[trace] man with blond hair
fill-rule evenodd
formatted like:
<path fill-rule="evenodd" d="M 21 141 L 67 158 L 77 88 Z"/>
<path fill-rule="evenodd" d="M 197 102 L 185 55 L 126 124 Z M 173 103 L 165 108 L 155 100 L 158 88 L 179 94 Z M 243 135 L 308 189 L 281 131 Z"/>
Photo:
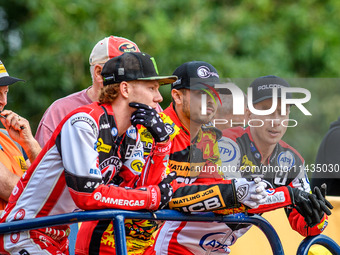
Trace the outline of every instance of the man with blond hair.
<path fill-rule="evenodd" d="M 40 154 L 26 173 L 19 181 L 9 200 L 10 205 L 6 207 L 1 222 L 8 222 L 73 212 L 78 209 L 89 210 L 110 208 L 132 210 L 154 210 L 163 208 L 172 197 L 172 188 L 170 183 L 175 176 L 166 177 L 159 185 L 152 185 L 154 179 L 159 180 L 165 176 L 165 166 L 168 161 L 167 154 L 171 143 L 165 126 L 159 117 L 155 109 L 157 104 L 163 100 L 159 92 L 159 86 L 167 83 L 171 83 L 177 80 L 176 76 L 159 76 L 154 59 L 146 53 L 124 53 L 124 54 L 110 60 L 105 64 L 101 73 L 104 81 L 104 86 L 99 97 L 99 102 L 77 108 L 65 117 L 58 126 Z M 68 239 L 69 227 L 66 225 L 3 235 L 0 236 L 0 253 L 11 254 L 68 254 Z M 141 144 L 137 130 L 131 124 L 130 119 L 142 121 L 155 140 L 155 145 L 145 163 Z M 141 175 L 133 169 L 132 164 L 138 160 L 144 167 Z M 144 123 L 147 119 L 140 112 L 153 117 Z M 124 187 L 117 187 L 120 183 L 124 183 Z"/>

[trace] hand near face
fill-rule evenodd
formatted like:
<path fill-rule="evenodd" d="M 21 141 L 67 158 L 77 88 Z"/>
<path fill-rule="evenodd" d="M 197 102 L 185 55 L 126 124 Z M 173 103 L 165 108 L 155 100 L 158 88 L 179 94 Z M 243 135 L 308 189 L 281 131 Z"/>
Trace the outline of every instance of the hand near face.
<path fill-rule="evenodd" d="M 1 121 L 4 126 L 12 139 L 20 144 L 27 142 L 27 141 L 32 139 L 33 137 L 28 120 L 9 110 L 3 110 L 1 113 L 2 116 Z"/>
<path fill-rule="evenodd" d="M 136 111 L 132 113 L 131 118 L 131 123 L 134 127 L 135 126 L 139 124 L 142 125 L 147 128 L 147 129 L 151 134 L 157 143 L 158 142 L 164 142 L 168 140 L 169 139 L 169 135 L 166 128 L 164 123 L 156 111 L 156 110 L 149 106 L 144 104 L 136 103 L 132 102 L 134 103 L 129 103 L 129 107 L 133 107 L 138 109 Z"/>

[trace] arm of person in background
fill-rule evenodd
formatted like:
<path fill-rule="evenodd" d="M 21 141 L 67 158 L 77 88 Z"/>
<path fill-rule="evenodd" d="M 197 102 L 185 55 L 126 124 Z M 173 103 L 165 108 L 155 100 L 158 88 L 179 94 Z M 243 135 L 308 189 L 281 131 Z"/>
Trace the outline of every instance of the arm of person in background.
<path fill-rule="evenodd" d="M 309 214 L 303 211 L 306 210 L 300 207 L 295 204 L 291 207 L 287 207 L 285 210 L 290 224 L 293 229 L 298 232 L 303 236 L 307 237 L 308 236 L 314 236 L 322 233 L 328 224 L 328 217 L 331 213 L 330 209 L 333 209 L 333 207 L 328 200 L 325 199 L 325 190 L 321 186 L 321 190 L 315 186 L 313 194 L 309 194 L 309 196 L 314 195 L 317 199 L 318 206 L 314 201 L 313 216 L 312 218 Z M 307 217 L 303 216 L 307 214 Z"/>
<path fill-rule="evenodd" d="M 311 192 L 308 179 L 303 166 L 302 166 L 301 170 L 294 180 L 288 186 L 283 186 L 268 190 L 269 194 L 266 203 L 260 206 L 256 209 L 249 210 L 250 213 L 261 213 L 282 207 L 286 207 L 286 211 L 289 222 L 292 228 L 304 236 L 308 236 L 320 234 L 324 230 L 328 223 L 328 217 L 331 213 L 330 209 L 334 208 L 324 197 L 319 188 L 315 189 L 313 195 Z"/>
<path fill-rule="evenodd" d="M 313 235 L 321 233 L 327 224 L 327 215 L 330 215 L 329 206 L 319 206 L 325 203 L 321 197 L 310 193 L 309 182 L 305 173 L 304 167 L 302 167 L 297 175 L 291 183 L 287 183 L 287 185 L 269 189 L 267 191 L 268 195 L 265 202 L 261 204 L 256 208 L 248 210 L 249 213 L 262 213 L 285 207 L 289 207 L 288 214 L 291 227 L 302 235 Z M 236 139 L 232 139 L 228 137 L 223 137 L 219 142 L 222 160 L 228 163 L 226 165 L 231 167 L 231 171 L 224 172 L 225 177 L 232 176 L 234 171 L 240 168 L 241 156 L 238 144 L 236 143 Z M 230 214 L 236 211 L 241 212 L 247 209 L 245 208 L 238 208 L 235 210 L 221 210 L 217 213 L 226 214 Z M 225 152 L 234 151 L 235 155 L 232 161 L 228 153 L 222 153 Z"/>
<path fill-rule="evenodd" d="M 325 198 L 325 197 L 320 190 L 315 190 L 313 194 L 302 190 L 299 188 L 294 188 L 290 186 L 282 186 L 277 188 L 267 190 L 268 195 L 264 202 L 259 204 L 256 208 L 252 208 L 241 206 L 237 208 L 225 209 L 214 211 L 216 213 L 225 215 L 230 214 L 248 211 L 250 213 L 258 214 L 274 210 L 281 208 L 285 208 L 289 222 L 292 228 L 303 236 L 313 236 L 322 233 L 328 223 L 328 217 L 331 213 L 330 209 L 334 208 Z M 173 198 L 174 200 L 176 197 L 176 192 Z"/>
<path fill-rule="evenodd" d="M 328 215 L 332 215 L 330 209 L 333 209 L 333 207 L 325 198 L 326 188 L 322 187 L 320 188 L 315 186 L 312 194 L 304 164 L 300 172 L 296 178 L 292 181 L 290 185 L 296 189 L 300 190 L 299 192 L 305 191 L 302 197 L 297 197 L 298 201 L 293 201 L 292 206 L 286 209 L 286 213 L 291 226 L 295 230 L 304 236 L 312 236 L 317 235 L 322 233 L 328 224 Z M 306 206 L 301 207 L 296 204 L 300 202 L 304 203 L 307 197 L 311 201 L 313 205 L 312 212 L 306 210 Z"/>
<path fill-rule="evenodd" d="M 33 162 L 40 152 L 41 148 L 39 144 L 33 136 L 28 120 L 19 116 L 19 115 L 9 110 L 3 110 L 1 113 L 2 116 L 5 116 L 5 118 L 1 118 L 2 123 L 8 132 L 11 138 L 22 146 L 27 155 L 30 162 L 27 162 L 28 167 Z"/>
<path fill-rule="evenodd" d="M 0 161 L 0 177 L 1 175 L 0 182 L 0 198 L 8 202 L 8 198 L 9 198 L 13 189 L 16 185 L 20 178 L 20 177 L 9 171 L 5 165 L 3 165 Z"/>

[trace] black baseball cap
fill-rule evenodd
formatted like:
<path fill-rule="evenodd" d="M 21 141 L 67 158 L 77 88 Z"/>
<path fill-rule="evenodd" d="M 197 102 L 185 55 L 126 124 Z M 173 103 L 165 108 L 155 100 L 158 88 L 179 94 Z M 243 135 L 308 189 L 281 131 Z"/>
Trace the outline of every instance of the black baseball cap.
<path fill-rule="evenodd" d="M 104 64 L 101 74 L 104 79 L 104 86 L 111 84 L 119 83 L 123 81 L 143 80 L 148 81 L 156 80 L 161 85 L 173 83 L 177 80 L 177 76 L 159 76 L 157 66 L 154 58 L 149 55 L 145 53 L 139 52 L 126 52 L 126 53 L 111 59 Z"/>
<path fill-rule="evenodd" d="M 277 76 L 271 75 L 267 75 L 269 76 L 264 76 L 257 78 L 253 81 L 249 87 L 253 88 L 252 92 L 253 94 L 253 104 L 255 104 L 265 100 L 273 97 L 273 88 L 278 88 L 278 98 L 282 97 L 281 96 L 281 89 L 279 88 L 286 87 L 290 87 L 289 83 L 283 79 Z M 287 93 L 286 97 L 291 100 L 292 96 L 291 93 Z"/>
<path fill-rule="evenodd" d="M 210 64 L 206 62 L 200 61 L 190 61 L 192 62 L 187 62 L 183 64 L 176 69 L 173 74 L 177 76 L 178 80 L 171 84 L 171 89 L 181 89 L 183 88 L 195 90 L 210 87 L 208 86 L 213 86 L 220 83 L 219 76 L 217 70 Z"/>
<path fill-rule="evenodd" d="M 0 86 L 8 86 L 16 82 L 20 81 L 24 81 L 24 80 L 17 78 L 9 76 L 9 75 L 4 65 L 0 59 Z"/>

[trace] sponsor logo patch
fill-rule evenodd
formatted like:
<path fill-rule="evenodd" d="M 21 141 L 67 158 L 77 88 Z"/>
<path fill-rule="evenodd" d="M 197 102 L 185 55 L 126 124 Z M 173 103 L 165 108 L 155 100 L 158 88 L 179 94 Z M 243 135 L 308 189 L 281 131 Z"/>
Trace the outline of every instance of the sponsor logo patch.
<path fill-rule="evenodd" d="M 173 198 L 169 204 L 171 210 L 177 208 L 182 211 L 186 212 L 190 212 L 197 211 L 195 212 L 204 211 L 208 211 L 215 210 L 222 207 L 225 207 L 225 204 L 218 186 L 214 186 L 206 190 L 190 195 L 185 196 L 178 198 Z"/>
<path fill-rule="evenodd" d="M 119 170 L 122 165 L 122 163 L 119 158 L 115 156 L 111 156 L 111 157 L 106 159 L 99 165 L 99 169 L 102 170 L 106 167 L 110 165 L 111 165 L 117 168 L 117 172 Z"/>
<path fill-rule="evenodd" d="M 219 75 L 217 73 L 213 72 L 211 72 L 209 68 L 206 66 L 200 66 L 199 68 L 198 66 L 197 73 L 198 77 L 202 78 L 205 79 L 203 78 L 208 78 L 212 76 L 219 77 Z"/>
<path fill-rule="evenodd" d="M 105 144 L 102 138 L 99 138 L 97 144 L 96 148 L 98 153 L 99 152 L 109 153 L 112 147 L 112 146 Z"/>
<path fill-rule="evenodd" d="M 98 187 L 99 186 L 99 182 L 88 181 L 88 183 L 87 181 L 84 187 L 86 189 L 90 189 L 92 190 Z"/>
<path fill-rule="evenodd" d="M 280 191 L 275 193 L 274 193 L 271 195 L 269 194 L 266 199 L 265 204 L 274 204 L 276 203 L 285 202 L 285 199 L 284 192 Z"/>
<path fill-rule="evenodd" d="M 12 233 L 10 236 L 10 241 L 13 243 L 17 243 L 19 241 L 20 237 L 20 233 L 19 232 L 17 233 Z"/>
<path fill-rule="evenodd" d="M 275 190 L 273 189 L 267 189 L 266 192 L 270 195 L 274 194 L 275 192 Z"/>
<path fill-rule="evenodd" d="M 135 171 L 137 172 L 141 172 L 143 167 L 143 162 L 142 162 L 139 160 L 133 160 L 131 164 L 131 168 Z"/>
<path fill-rule="evenodd" d="M 17 161 L 20 166 L 20 168 L 24 171 L 26 171 L 28 168 L 26 162 L 23 157 L 24 156 L 14 156 L 15 160 Z"/>
<path fill-rule="evenodd" d="M 5 67 L 1 61 L 0 62 L 0 73 L 7 73 L 6 69 L 5 68 Z M 2 77 L 3 77 L 3 76 L 2 75 Z"/>
<path fill-rule="evenodd" d="M 283 170 L 288 171 L 294 166 L 295 162 L 295 158 L 292 152 L 288 151 L 285 151 L 280 153 L 277 159 L 277 162 L 278 164 Z"/>
<path fill-rule="evenodd" d="M 153 209 L 158 207 L 157 200 L 157 193 L 156 189 L 152 186 L 150 186 L 151 194 L 151 202 L 150 209 Z"/>
<path fill-rule="evenodd" d="M 205 251 L 209 250 L 211 252 L 221 251 L 228 252 L 229 250 L 228 245 L 229 245 L 233 244 L 236 240 L 235 236 L 233 235 L 229 238 L 231 238 L 231 240 L 227 240 L 223 243 L 220 242 L 220 240 L 224 240 L 226 235 L 226 233 L 221 232 L 217 232 L 215 233 L 211 233 L 204 235 L 201 239 L 199 243 L 199 246 Z"/>
<path fill-rule="evenodd" d="M 111 130 L 111 133 L 113 137 L 117 136 L 118 135 L 118 131 L 117 128 L 113 127 Z"/>
<path fill-rule="evenodd" d="M 111 126 L 107 123 L 104 123 L 100 125 L 100 129 L 109 129 L 110 127 Z"/>
<path fill-rule="evenodd" d="M 223 142 L 223 146 L 219 146 L 220 158 L 221 156 L 222 163 L 225 163 L 233 161 L 236 157 L 236 149 L 234 145 L 228 141 L 227 142 Z"/>
<path fill-rule="evenodd" d="M 157 147 L 157 151 L 160 153 L 165 153 L 169 152 L 172 146 L 172 144 L 170 143 L 165 147 Z"/>
<path fill-rule="evenodd" d="M 272 90 L 274 88 L 280 88 L 284 86 L 277 84 L 266 84 L 258 87 L 258 91 L 263 90 L 271 89 Z"/>
<path fill-rule="evenodd" d="M 249 190 L 249 186 L 248 184 L 244 184 L 244 185 L 239 186 L 236 193 L 237 193 L 237 198 L 239 201 L 243 199 L 247 196 Z"/>
<path fill-rule="evenodd" d="M 317 225 L 318 228 L 321 232 L 324 231 L 324 230 L 328 224 L 328 220 L 326 219 L 324 219 L 321 223 Z"/>
<path fill-rule="evenodd" d="M 97 169 L 90 169 L 89 174 L 96 175 L 101 175 L 101 172 Z"/>
<path fill-rule="evenodd" d="M 242 164 L 240 168 L 240 171 L 252 172 L 253 174 L 256 170 L 256 166 L 252 161 L 248 159 L 247 155 L 244 155 L 242 159 L 242 163 L 240 164 Z"/>
<path fill-rule="evenodd" d="M 165 123 L 165 128 L 168 134 L 170 135 L 174 133 L 175 131 L 174 127 L 170 124 L 169 123 Z M 174 123 L 173 124 L 174 126 Z"/>
<path fill-rule="evenodd" d="M 137 133 L 136 128 L 132 127 L 129 127 L 126 132 L 126 135 L 130 138 L 136 140 L 137 135 L 135 134 Z"/>
<path fill-rule="evenodd" d="M 79 116 L 74 118 L 71 120 L 71 125 L 73 125 L 77 122 L 84 122 L 90 125 L 91 129 L 92 128 L 96 135 L 98 134 L 98 130 L 96 125 L 93 120 L 87 117 L 83 116 Z"/>
<path fill-rule="evenodd" d="M 137 50 L 135 46 L 131 43 L 127 42 L 122 43 L 119 47 L 118 46 L 119 51 L 124 53 L 127 52 L 136 52 Z"/>
<path fill-rule="evenodd" d="M 99 192 L 98 192 L 94 194 L 94 199 L 103 203 L 108 204 L 124 206 L 144 206 L 145 202 L 144 200 L 128 200 L 115 198 L 109 197 L 105 197 Z"/>
<path fill-rule="evenodd" d="M 16 220 L 20 220 L 24 219 L 25 215 L 25 210 L 23 209 L 19 209 L 21 210 L 17 210 L 19 211 L 15 214 L 14 219 Z"/>
<path fill-rule="evenodd" d="M 102 196 L 103 195 L 99 192 L 96 192 L 94 195 L 94 199 L 97 201 L 101 200 Z"/>

